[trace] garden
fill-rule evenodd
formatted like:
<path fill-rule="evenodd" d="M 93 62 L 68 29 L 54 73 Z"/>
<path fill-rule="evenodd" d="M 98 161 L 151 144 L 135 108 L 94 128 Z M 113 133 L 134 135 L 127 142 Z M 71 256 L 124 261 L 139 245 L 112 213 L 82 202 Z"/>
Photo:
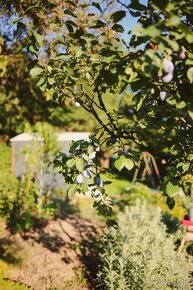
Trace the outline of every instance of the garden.
<path fill-rule="evenodd" d="M 191 0 L 101 0 L 97 1 L 83 0 L 33 0 L 5 0 L 0 2 L 1 19 L 0 24 L 0 289 L 180 289 L 193 289 L 193 284 L 193 97 L 193 8 Z"/>

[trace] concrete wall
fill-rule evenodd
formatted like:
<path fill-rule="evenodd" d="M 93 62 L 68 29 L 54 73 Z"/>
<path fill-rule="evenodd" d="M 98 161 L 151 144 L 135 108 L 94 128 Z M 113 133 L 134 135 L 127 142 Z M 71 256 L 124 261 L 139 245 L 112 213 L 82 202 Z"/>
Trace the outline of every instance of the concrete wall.
<path fill-rule="evenodd" d="M 27 144 L 32 148 L 33 148 L 33 144 L 31 138 L 24 133 L 19 135 L 15 137 L 10 140 L 12 143 L 12 170 L 14 174 L 17 178 L 21 178 L 22 175 L 24 170 L 24 160 L 25 156 L 24 152 L 22 155 L 21 150 L 25 148 L 26 144 Z M 47 187 L 51 189 L 58 188 L 64 188 L 65 186 L 64 180 L 62 174 L 58 174 L 58 172 L 56 168 L 53 172 L 52 167 L 51 165 L 42 176 L 39 172 L 38 177 L 38 178 L 40 182 L 40 186 L 44 188 Z M 83 139 L 87 139 L 88 140 L 89 133 L 74 133 L 74 135 L 70 133 L 68 137 L 68 135 L 63 138 L 60 135 L 58 139 L 61 144 L 61 152 L 62 152 L 68 155 L 69 154 L 69 150 L 70 142 L 73 140 Z M 69 136 L 72 140 L 67 140 L 68 138 Z"/>

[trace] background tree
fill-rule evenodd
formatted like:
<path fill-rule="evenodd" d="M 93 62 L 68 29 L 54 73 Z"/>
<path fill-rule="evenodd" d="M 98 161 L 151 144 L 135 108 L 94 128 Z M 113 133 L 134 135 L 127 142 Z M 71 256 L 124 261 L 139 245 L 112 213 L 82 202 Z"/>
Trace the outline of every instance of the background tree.
<path fill-rule="evenodd" d="M 44 43 L 46 47 L 45 51 L 42 51 L 41 60 L 44 63 L 52 56 L 53 50 L 51 46 L 55 38 L 59 37 L 53 24 L 54 21 L 58 21 L 65 5 L 61 6 L 58 0 L 54 5 L 53 1 L 34 1 L 35 9 L 27 9 L 31 6 L 31 1 L 0 1 L 1 22 L 0 41 L 1 48 L 0 51 L 0 79 L 1 93 L 0 97 L 1 111 L 0 124 L 1 122 L 0 133 L 6 139 L 24 130 L 25 123 L 28 122 L 33 125 L 38 121 L 48 122 L 57 127 L 70 131 L 76 130 L 81 131 L 92 131 L 96 126 L 95 118 L 89 117 L 90 122 L 88 124 L 88 115 L 81 107 L 76 109 L 68 100 L 64 101 L 63 105 L 59 105 L 51 99 L 51 94 L 40 90 L 31 78 L 26 70 L 26 66 L 33 60 L 33 53 L 36 49 L 33 43 L 36 34 L 32 34 L 31 27 L 35 27 L 37 31 L 45 36 Z M 24 22 L 18 21 L 16 25 L 11 27 L 10 23 L 15 17 L 22 18 Z M 55 7 L 55 13 L 52 18 L 50 13 L 50 9 Z M 27 50 L 21 51 L 22 46 L 24 46 L 29 43 Z M 65 3 L 66 10 L 70 4 Z M 77 110 L 79 112 L 77 117 Z"/>

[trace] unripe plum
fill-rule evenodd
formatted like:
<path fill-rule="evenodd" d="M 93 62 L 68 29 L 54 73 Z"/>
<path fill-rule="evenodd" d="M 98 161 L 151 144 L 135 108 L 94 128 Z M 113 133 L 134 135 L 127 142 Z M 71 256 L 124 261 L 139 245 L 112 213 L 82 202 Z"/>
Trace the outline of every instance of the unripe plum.
<path fill-rule="evenodd" d="M 79 174 L 76 178 L 76 182 L 80 184 L 83 183 L 84 179 L 82 175 L 83 174 Z"/>
<path fill-rule="evenodd" d="M 185 51 L 182 50 L 179 55 L 178 55 L 181 60 L 185 60 L 186 58 L 186 56 Z"/>
<path fill-rule="evenodd" d="M 173 77 L 173 73 L 171 72 L 162 77 L 163 82 L 168 83 L 172 81 Z"/>
<path fill-rule="evenodd" d="M 95 181 L 98 186 L 102 188 L 103 186 L 104 188 L 104 182 L 97 176 L 95 180 Z"/>
<path fill-rule="evenodd" d="M 160 91 L 160 99 L 163 101 L 165 101 L 168 96 L 169 95 L 167 90 L 165 88 L 161 88 L 163 89 Z"/>
<path fill-rule="evenodd" d="M 99 146 L 95 148 L 96 151 L 100 151 L 100 146 Z"/>
<path fill-rule="evenodd" d="M 111 137 L 111 143 L 114 144 L 118 141 L 118 138 L 113 137 L 112 139 Z"/>
<path fill-rule="evenodd" d="M 85 178 L 90 178 L 91 175 L 89 170 L 87 169 L 85 170 L 84 170 L 83 174 Z"/>
<path fill-rule="evenodd" d="M 172 73 L 174 70 L 174 65 L 170 60 L 164 59 L 163 62 L 163 67 L 165 72 L 168 73 Z"/>
<path fill-rule="evenodd" d="M 89 153 L 89 158 L 92 159 L 94 159 L 96 156 L 96 152 L 94 150 L 90 155 Z"/>
<path fill-rule="evenodd" d="M 95 198 L 98 198 L 100 196 L 100 192 L 97 188 L 94 193 Z"/>

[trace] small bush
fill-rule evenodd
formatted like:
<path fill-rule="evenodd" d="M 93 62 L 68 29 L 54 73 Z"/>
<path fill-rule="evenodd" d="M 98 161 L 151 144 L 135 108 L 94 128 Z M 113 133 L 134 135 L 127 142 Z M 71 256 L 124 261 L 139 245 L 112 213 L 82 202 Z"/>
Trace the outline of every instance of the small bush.
<path fill-rule="evenodd" d="M 174 240 L 172 235 L 168 236 L 165 225 L 161 221 L 161 208 L 152 208 L 147 210 L 146 204 L 137 201 L 136 206 L 126 207 L 124 212 L 119 212 L 117 221 L 117 225 L 110 227 L 102 238 L 102 250 L 100 257 L 102 264 L 101 269 L 98 275 L 99 288 L 106 289 L 180 289 L 191 289 L 191 284 L 189 276 L 189 264 L 183 254 L 179 257 L 176 256 Z"/>
<path fill-rule="evenodd" d="M 17 281 L 12 281 L 8 279 L 7 280 L 5 279 L 1 279 L 0 277 L 0 290 L 22 290 L 33 289 L 30 287 L 28 287 L 21 283 L 15 282 Z"/>

